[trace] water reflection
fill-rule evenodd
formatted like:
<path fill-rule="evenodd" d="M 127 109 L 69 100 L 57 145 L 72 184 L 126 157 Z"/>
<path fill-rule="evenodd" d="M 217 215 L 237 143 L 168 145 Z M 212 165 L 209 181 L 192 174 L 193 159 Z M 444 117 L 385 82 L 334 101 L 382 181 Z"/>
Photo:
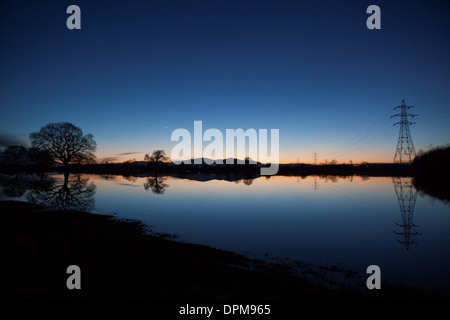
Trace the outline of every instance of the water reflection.
<path fill-rule="evenodd" d="M 153 193 L 158 194 L 164 194 L 164 193 L 169 186 L 165 181 L 167 180 L 167 177 L 164 177 L 156 175 L 154 176 L 148 177 L 146 178 L 146 182 L 144 184 L 144 188 L 146 191 L 151 190 Z"/>
<path fill-rule="evenodd" d="M 89 210 L 94 207 L 94 197 L 97 210 L 104 213 L 115 212 L 121 217 L 141 220 L 147 224 L 157 226 L 161 232 L 179 235 L 180 239 L 224 249 L 297 259 L 317 263 L 343 263 L 360 268 L 372 264 L 377 264 L 393 272 L 403 272 L 414 279 L 418 270 L 422 270 L 420 277 L 441 278 L 448 275 L 450 210 L 448 206 L 437 202 L 434 206 L 417 196 L 418 181 L 403 177 L 369 177 L 320 175 L 292 177 L 278 176 L 268 177 L 200 175 L 192 173 L 181 178 L 169 176 L 153 176 L 149 177 L 109 175 L 71 175 L 65 179 L 64 175 L 38 176 L 0 176 L 1 185 L 4 195 L 0 195 L 2 199 L 14 197 L 40 203 L 57 209 L 64 208 Z"/>
<path fill-rule="evenodd" d="M 317 176 L 316 174 L 314 177 L 314 182 L 313 186 L 314 190 L 317 190 L 319 186 Z"/>
<path fill-rule="evenodd" d="M 413 215 L 416 201 L 417 197 L 417 189 L 413 185 L 412 178 L 400 177 L 393 177 L 392 179 L 397 198 L 399 204 L 402 221 L 402 224 L 395 223 L 404 230 L 400 232 L 394 231 L 395 234 L 403 236 L 403 240 L 397 240 L 404 245 L 408 251 L 411 244 L 417 244 L 417 242 L 411 237 L 422 234 L 412 229 L 418 226 L 413 223 Z"/>
<path fill-rule="evenodd" d="M 26 195 L 26 199 L 30 202 L 39 204 L 57 210 L 74 210 L 89 211 L 94 209 L 95 205 L 95 200 L 94 196 L 97 188 L 93 182 L 89 183 L 89 178 L 80 174 L 70 175 L 65 173 L 63 182 L 51 178 L 47 183 L 42 183 L 38 184 Z"/>
<path fill-rule="evenodd" d="M 42 186 L 47 186 L 51 183 L 52 179 L 45 173 L 37 175 L 37 174 L 29 175 L 31 174 L 24 174 L 18 173 L 13 175 L 0 175 L 0 187 L 3 194 L 9 197 L 15 198 L 19 198 L 24 196 L 27 191 L 32 189 L 39 188 Z"/>
<path fill-rule="evenodd" d="M 28 180 L 23 179 L 23 175 L 18 174 L 10 176 L 2 177 L 1 177 L 0 181 L 2 192 L 9 197 L 20 197 L 24 195 L 25 193 L 29 188 L 29 184 L 30 184 Z"/>
<path fill-rule="evenodd" d="M 16 174 L 7 176 L 0 176 L 0 186 L 3 193 L 9 197 L 23 197 L 28 190 L 30 192 L 24 197 L 30 202 L 37 203 L 58 210 L 68 209 L 89 211 L 94 209 L 96 186 L 86 175 L 77 174 L 73 175 L 66 174 L 63 179 L 57 179 L 50 177 L 46 174 L 36 175 Z M 394 230 L 395 234 L 402 237 L 396 240 L 405 246 L 408 251 L 410 246 L 417 243 L 415 236 L 422 235 L 414 228 L 418 227 L 413 221 L 413 215 L 418 192 L 411 178 L 405 177 L 392 177 L 392 181 L 400 209 L 401 223 L 395 223 L 400 229 Z M 164 194 L 169 186 L 167 182 L 168 177 L 155 175 L 155 176 L 146 177 L 143 185 L 145 190 L 160 195 Z M 313 190 L 319 190 L 319 180 L 335 184 L 341 179 L 348 179 L 351 183 L 354 177 L 326 175 L 315 176 L 313 178 Z M 234 177 L 226 177 L 237 184 L 242 181 L 244 185 L 251 186 L 255 179 L 251 176 L 238 176 Z M 118 178 L 114 175 L 100 175 L 101 178 L 107 181 L 112 181 Z M 122 176 L 122 178 L 133 183 L 142 178 L 131 176 Z M 361 177 L 362 181 L 367 181 L 369 177 Z M 195 176 L 188 179 L 196 180 Z M 265 181 L 271 179 L 266 177 Z"/>
<path fill-rule="evenodd" d="M 105 180 L 112 180 L 112 181 L 116 179 L 117 176 L 112 174 L 102 174 L 98 176 Z"/>
<path fill-rule="evenodd" d="M 138 178 L 134 176 L 128 175 L 123 175 L 122 177 L 126 180 L 130 182 L 134 182 L 133 183 L 137 181 Z"/>

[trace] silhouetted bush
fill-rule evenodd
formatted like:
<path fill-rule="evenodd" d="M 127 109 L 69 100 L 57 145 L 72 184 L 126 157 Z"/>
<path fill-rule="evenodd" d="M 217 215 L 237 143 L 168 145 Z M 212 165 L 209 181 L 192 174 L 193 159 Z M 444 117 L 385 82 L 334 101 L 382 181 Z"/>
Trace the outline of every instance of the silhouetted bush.
<path fill-rule="evenodd" d="M 440 200 L 450 205 L 450 189 L 448 187 L 450 172 L 450 145 L 438 147 L 428 151 L 419 153 L 413 161 L 414 177 L 413 182 L 414 186 L 417 190 Z"/>
<path fill-rule="evenodd" d="M 21 145 L 13 145 L 8 147 L 0 154 L 0 171 L 5 172 L 15 173 L 20 172 L 32 172 L 43 171 L 49 168 L 53 164 L 53 160 L 50 154 L 44 150 L 40 150 L 33 148 L 27 148 Z"/>
<path fill-rule="evenodd" d="M 414 158 L 413 162 L 412 162 L 415 174 L 427 174 L 432 173 L 442 175 L 446 175 L 450 174 L 450 145 L 439 147 L 433 149 L 426 152 L 421 153 Z"/>

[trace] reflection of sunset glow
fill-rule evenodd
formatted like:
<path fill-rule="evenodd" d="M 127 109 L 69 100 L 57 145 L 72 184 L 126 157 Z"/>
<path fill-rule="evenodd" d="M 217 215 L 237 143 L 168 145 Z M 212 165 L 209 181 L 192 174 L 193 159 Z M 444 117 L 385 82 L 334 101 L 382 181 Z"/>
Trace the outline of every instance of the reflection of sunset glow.
<path fill-rule="evenodd" d="M 377 163 L 392 163 L 394 146 L 390 149 L 376 152 L 369 152 L 363 156 L 352 157 L 348 159 L 341 157 L 327 157 L 325 153 L 318 162 L 319 163 L 324 160 L 330 161 L 336 159 L 339 163 L 348 164 L 351 160 L 354 164 L 358 164 L 362 162 Z M 112 152 L 108 152 L 107 150 L 101 150 L 97 155 L 97 161 L 100 163 L 107 161 L 110 163 L 121 163 L 132 160 L 137 161 L 144 161 L 144 154 L 128 155 L 116 155 Z M 308 153 L 302 152 L 303 153 L 284 152 L 280 149 L 280 158 L 279 163 L 284 164 L 296 164 L 299 157 L 300 159 L 300 163 L 310 164 L 314 163 L 313 157 Z M 271 162 L 270 157 L 260 158 L 258 156 L 258 161 L 263 162 Z M 170 160 L 169 163 L 173 160 L 185 160 L 186 157 L 179 157 Z M 168 145 L 165 149 L 170 154 L 171 147 Z M 332 150 L 336 146 L 330 146 L 328 150 Z M 301 148 L 301 145 L 295 147 Z"/>
<path fill-rule="evenodd" d="M 418 196 L 415 208 L 403 203 L 403 196 L 408 194 L 407 184 L 411 185 L 411 178 L 398 179 L 405 190 L 399 190 L 400 185 L 395 186 L 391 177 L 329 176 L 276 176 L 230 181 L 216 179 L 207 180 L 211 175 L 189 175 L 185 178 L 159 176 L 163 189 L 153 190 L 152 177 L 111 175 L 80 175 L 90 181 L 85 188 L 78 189 L 87 193 L 82 204 L 96 204 L 93 212 L 104 214 L 116 213 L 119 218 L 139 219 L 156 231 L 178 235 L 180 240 L 213 246 L 222 249 L 280 257 L 286 257 L 314 263 L 342 263 L 361 270 L 373 261 L 378 261 L 395 277 L 397 271 L 440 284 L 448 271 L 442 257 L 447 253 L 443 236 L 447 237 L 450 223 L 447 206 L 440 203 L 433 204 Z M 410 251 L 405 250 L 404 242 L 409 238 L 402 233 L 409 231 L 404 225 L 409 222 L 419 225 L 420 237 L 414 237 L 420 245 L 414 246 L 412 241 L 407 243 Z M 24 196 L 30 199 L 40 200 L 51 189 L 43 189 L 38 194 L 32 190 Z M 49 176 L 59 184 L 64 180 L 64 174 L 54 174 Z M 409 216 L 405 216 L 405 208 L 409 210 Z M 191 180 L 187 178 L 203 179 L 203 181 Z M 427 271 L 416 274 L 418 269 Z M 70 175 L 75 181 L 78 175 Z M 90 189 L 91 181 L 96 187 Z"/>
<path fill-rule="evenodd" d="M 374 192 L 386 190 L 386 184 L 391 185 L 391 177 L 372 177 L 350 176 L 271 176 L 267 178 L 263 176 L 254 179 L 230 181 L 219 179 L 215 179 L 204 181 L 186 179 L 168 176 L 165 182 L 169 185 L 167 194 L 175 193 L 188 195 L 191 194 L 205 194 L 212 193 L 229 194 L 245 192 L 264 192 L 281 193 L 285 192 L 289 193 L 302 191 L 306 193 L 315 192 L 323 192 L 334 186 L 355 191 L 362 188 L 368 192 Z M 118 175 L 111 175 L 105 178 L 99 175 L 91 175 L 90 179 L 103 189 L 113 190 L 114 189 L 121 189 L 126 186 L 143 188 L 144 183 L 147 181 L 147 177 L 125 177 Z M 64 179 L 63 175 L 55 175 L 54 177 L 58 179 Z M 319 188 L 314 189 L 314 184 L 319 184 Z"/>

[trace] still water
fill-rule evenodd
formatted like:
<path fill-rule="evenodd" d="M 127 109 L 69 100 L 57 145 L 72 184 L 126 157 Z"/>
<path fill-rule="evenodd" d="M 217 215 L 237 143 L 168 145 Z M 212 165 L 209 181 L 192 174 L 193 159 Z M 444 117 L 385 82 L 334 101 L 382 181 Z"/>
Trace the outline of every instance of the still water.
<path fill-rule="evenodd" d="M 380 266 L 383 280 L 428 288 L 450 289 L 450 206 L 416 191 L 411 182 L 411 178 L 361 177 L 291 177 L 275 176 L 268 179 L 263 177 L 238 181 L 212 180 L 205 176 L 180 178 L 170 177 L 127 177 L 111 175 L 71 175 L 64 185 L 64 175 L 54 174 L 43 179 L 38 177 L 16 178 L 3 176 L 1 200 L 11 199 L 37 202 L 59 208 L 79 208 L 105 214 L 115 213 L 118 217 L 142 220 L 156 232 L 175 234 L 180 241 L 209 245 L 217 248 L 231 250 L 258 258 L 277 257 L 293 261 L 298 260 L 309 263 L 347 268 L 365 276 L 366 267 L 374 264 Z M 38 179 L 39 185 L 48 184 L 43 188 L 35 188 Z"/>

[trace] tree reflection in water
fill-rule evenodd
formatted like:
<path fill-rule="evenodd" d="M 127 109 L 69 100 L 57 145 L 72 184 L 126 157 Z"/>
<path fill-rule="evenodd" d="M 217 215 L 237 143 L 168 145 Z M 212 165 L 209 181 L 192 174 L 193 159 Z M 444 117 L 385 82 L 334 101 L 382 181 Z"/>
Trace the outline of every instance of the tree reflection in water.
<path fill-rule="evenodd" d="M 145 183 L 144 184 L 144 188 L 146 191 L 151 190 L 153 193 L 158 194 L 164 194 L 164 193 L 169 186 L 169 185 L 164 182 L 167 180 L 167 177 L 162 177 L 155 175 L 157 176 L 148 177 Z"/>
<path fill-rule="evenodd" d="M 48 175 L 44 173 L 40 174 L 26 174 L 18 173 L 13 175 L 0 175 L 0 186 L 1 190 L 6 196 L 11 197 L 20 197 L 24 196 L 26 192 L 32 189 L 44 187 L 49 186 L 53 180 Z"/>
<path fill-rule="evenodd" d="M 61 183 L 52 178 L 50 183 L 40 184 L 31 190 L 26 197 L 29 202 L 36 203 L 50 208 L 54 210 L 72 210 L 89 211 L 94 209 L 95 205 L 95 200 L 94 196 L 97 188 L 93 182 L 89 183 L 89 179 L 80 174 L 73 175 L 65 174 L 63 182 Z"/>
<path fill-rule="evenodd" d="M 23 178 L 23 176 L 19 174 L 15 174 L 15 175 L 3 177 L 0 178 L 1 189 L 4 194 L 9 197 L 22 197 L 25 193 L 30 187 L 30 184 L 28 180 Z"/>

